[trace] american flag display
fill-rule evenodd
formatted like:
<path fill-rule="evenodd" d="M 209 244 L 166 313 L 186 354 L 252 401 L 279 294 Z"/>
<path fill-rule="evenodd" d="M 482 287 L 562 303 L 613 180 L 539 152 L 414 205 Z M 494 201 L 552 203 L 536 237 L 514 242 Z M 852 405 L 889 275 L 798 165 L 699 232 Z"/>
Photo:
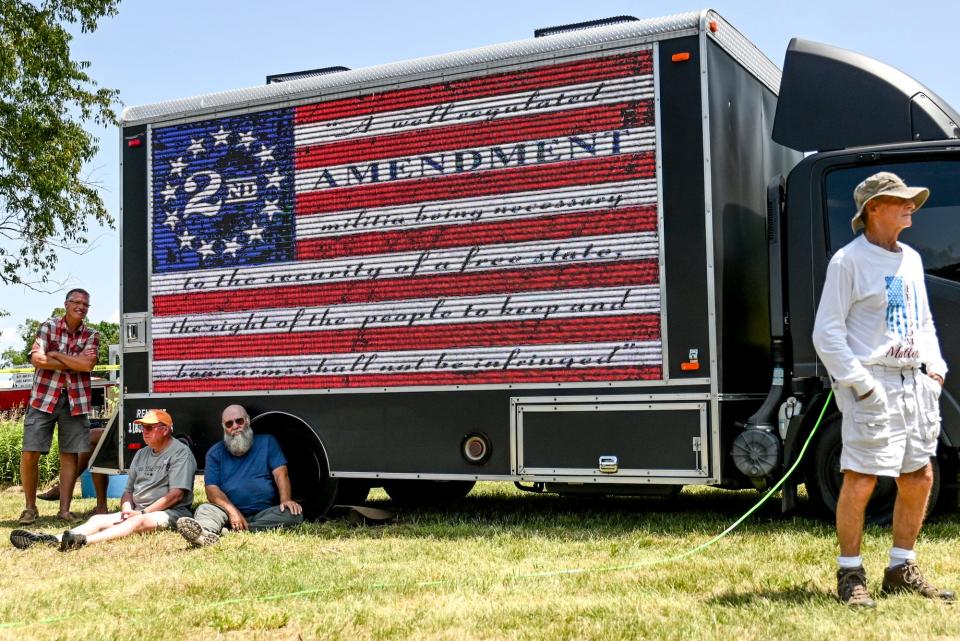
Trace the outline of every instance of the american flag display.
<path fill-rule="evenodd" d="M 652 51 L 648 49 L 495 72 L 475 77 L 158 128 L 151 132 L 152 272 L 152 391 L 179 392 L 656 380 L 662 378 L 657 169 Z"/>

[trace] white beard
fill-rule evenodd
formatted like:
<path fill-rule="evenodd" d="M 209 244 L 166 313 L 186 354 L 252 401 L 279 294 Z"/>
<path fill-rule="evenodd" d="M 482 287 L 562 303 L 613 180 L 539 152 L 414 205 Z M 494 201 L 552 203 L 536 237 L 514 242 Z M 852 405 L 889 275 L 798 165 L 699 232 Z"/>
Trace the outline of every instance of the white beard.
<path fill-rule="evenodd" d="M 233 456 L 242 457 L 249 451 L 252 446 L 254 438 L 254 434 L 250 425 L 246 425 L 242 430 L 234 435 L 224 432 L 224 442 L 227 449 Z"/>

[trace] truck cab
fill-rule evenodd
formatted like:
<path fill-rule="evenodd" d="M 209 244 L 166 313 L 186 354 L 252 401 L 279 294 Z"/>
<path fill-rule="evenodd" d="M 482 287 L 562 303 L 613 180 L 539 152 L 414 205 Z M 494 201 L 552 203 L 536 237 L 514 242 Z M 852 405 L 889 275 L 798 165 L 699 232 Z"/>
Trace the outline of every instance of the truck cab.
<path fill-rule="evenodd" d="M 773 139 L 798 151 L 812 152 L 789 173 L 781 202 L 784 249 L 784 299 L 789 329 L 793 392 L 807 397 L 806 417 L 796 420 L 785 442 L 787 463 L 795 456 L 818 415 L 829 388 L 829 376 L 818 358 L 810 338 L 827 266 L 834 253 L 854 238 L 850 223 L 854 211 L 852 191 L 866 177 L 880 171 L 894 172 L 911 185 L 928 186 L 932 195 L 899 239 L 920 253 L 926 273 L 926 286 L 944 360 L 956 369 L 960 363 L 960 173 L 959 116 L 950 106 L 910 77 L 880 62 L 834 47 L 794 39 L 787 52 Z M 805 467 L 807 490 L 814 507 L 826 516 L 835 508 L 841 480 L 839 468 L 840 436 L 839 414 L 831 403 Z M 941 399 L 942 426 L 939 455 L 935 462 L 936 488 L 941 504 L 956 504 L 957 450 L 960 443 L 960 377 L 947 375 Z M 869 509 L 870 517 L 881 520 L 891 514 L 896 485 L 889 478 L 880 483 Z"/>

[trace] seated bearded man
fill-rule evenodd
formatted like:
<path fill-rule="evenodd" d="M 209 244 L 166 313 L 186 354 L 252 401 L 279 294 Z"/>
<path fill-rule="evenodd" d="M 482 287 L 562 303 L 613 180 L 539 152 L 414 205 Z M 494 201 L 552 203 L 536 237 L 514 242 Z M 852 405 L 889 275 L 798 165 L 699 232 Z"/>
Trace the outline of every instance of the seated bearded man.
<path fill-rule="evenodd" d="M 302 523 L 302 506 L 291 498 L 291 487 L 286 460 L 276 439 L 270 435 L 253 433 L 249 416 L 241 405 L 231 405 L 222 412 L 223 441 L 214 445 L 206 454 L 204 477 L 207 501 L 197 508 L 193 517 L 179 518 L 176 528 L 188 542 L 195 546 L 204 546 L 217 543 L 221 532 L 226 528 L 236 531 L 255 531 L 295 526 Z"/>

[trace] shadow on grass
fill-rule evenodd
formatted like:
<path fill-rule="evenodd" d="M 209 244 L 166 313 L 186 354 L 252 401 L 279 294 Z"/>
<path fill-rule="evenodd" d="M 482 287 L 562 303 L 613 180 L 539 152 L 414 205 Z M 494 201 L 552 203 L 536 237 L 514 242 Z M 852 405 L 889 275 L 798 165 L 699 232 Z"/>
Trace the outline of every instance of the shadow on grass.
<path fill-rule="evenodd" d="M 392 536 L 419 536 L 428 528 L 431 535 L 447 538 L 473 538 L 489 536 L 493 533 L 510 532 L 521 536 L 528 532 L 588 538 L 601 534 L 612 536 L 629 533 L 638 533 L 658 536 L 713 535 L 724 530 L 759 501 L 762 495 L 752 491 L 711 491 L 683 491 L 679 496 L 667 499 L 640 497 L 564 497 L 548 494 L 471 496 L 440 508 L 406 508 L 385 500 L 372 500 L 367 504 L 396 512 L 397 519 L 394 525 L 386 525 Z M 778 498 L 772 497 L 743 523 L 740 531 L 748 529 L 751 534 L 771 534 L 804 532 L 820 536 L 833 536 L 834 525 L 805 515 L 805 505 L 795 514 L 782 515 Z M 960 515 L 954 514 L 934 518 L 924 529 L 922 537 L 933 540 L 956 539 Z M 868 532 L 889 532 L 889 527 L 870 527 Z"/>
<path fill-rule="evenodd" d="M 94 513 L 81 513 L 73 512 L 81 519 L 74 523 L 69 523 L 60 519 L 55 516 L 41 516 L 31 524 L 27 525 L 22 525 L 18 523 L 18 519 L 19 513 L 8 519 L 0 520 L 0 528 L 21 529 L 43 531 L 55 531 L 60 532 L 83 523 Z"/>
<path fill-rule="evenodd" d="M 732 591 L 713 597 L 706 602 L 711 605 L 718 605 L 724 607 L 740 607 L 761 606 L 771 603 L 802 606 L 819 601 L 827 601 L 836 602 L 835 594 L 809 585 L 788 587 L 776 590 L 762 590 L 750 592 L 742 592 Z"/>

